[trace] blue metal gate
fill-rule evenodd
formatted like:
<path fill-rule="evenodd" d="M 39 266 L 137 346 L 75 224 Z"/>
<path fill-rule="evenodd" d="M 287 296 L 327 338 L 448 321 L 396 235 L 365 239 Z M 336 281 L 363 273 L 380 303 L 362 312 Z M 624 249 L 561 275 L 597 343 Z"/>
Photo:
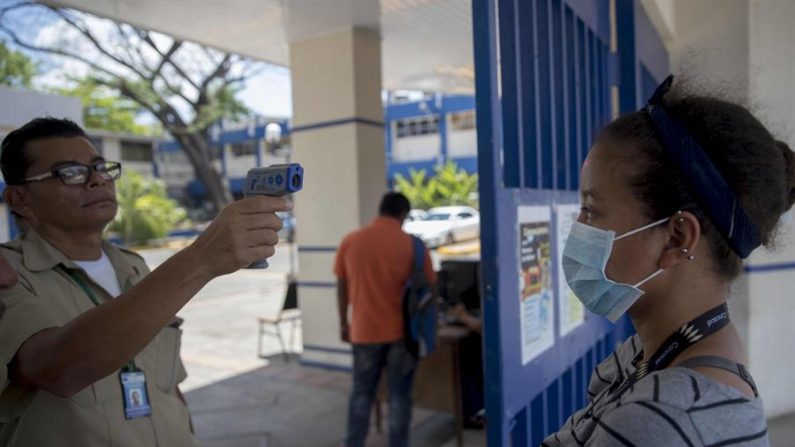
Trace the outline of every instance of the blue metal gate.
<path fill-rule="evenodd" d="M 563 220 L 560 211 L 567 205 L 578 204 L 579 169 L 596 133 L 612 117 L 611 88 L 622 75 L 629 81 L 621 84 L 621 110 L 637 109 L 637 102 L 665 73 L 668 61 L 651 57 L 645 62 L 638 56 L 649 44 L 634 45 L 626 57 L 610 57 L 610 0 L 473 0 L 473 14 L 480 193 L 486 395 L 489 446 L 538 445 L 547 434 L 557 430 L 569 415 L 586 403 L 587 382 L 595 365 L 632 331 L 626 320 L 613 325 L 598 317 L 585 315 L 582 323 L 563 334 L 559 306 L 568 292 L 560 287 L 559 252 L 562 242 L 557 230 Z M 638 44 L 638 29 L 656 36 L 648 21 L 640 24 L 636 16 L 646 17 L 634 0 L 615 0 L 615 10 L 632 15 L 616 21 L 619 35 Z M 549 217 L 537 227 L 544 238 L 533 255 L 525 255 L 531 245 L 525 241 L 525 227 L 521 224 L 527 205 Z M 528 340 L 541 332 L 551 334 L 550 344 L 531 353 Z M 542 265 L 524 268 L 525 258 L 550 261 L 545 273 Z M 528 306 L 525 297 L 538 289 L 538 305 Z M 551 275 L 550 287 L 535 284 L 536 279 Z M 633 95 L 622 96 L 631 84 Z M 550 302 L 544 291 L 552 292 Z"/>

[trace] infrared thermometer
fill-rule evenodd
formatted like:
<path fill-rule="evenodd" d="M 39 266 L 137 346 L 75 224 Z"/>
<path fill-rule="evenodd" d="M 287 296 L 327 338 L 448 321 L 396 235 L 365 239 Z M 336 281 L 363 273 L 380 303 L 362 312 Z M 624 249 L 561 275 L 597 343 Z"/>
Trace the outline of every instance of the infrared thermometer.
<path fill-rule="evenodd" d="M 299 164 L 294 163 L 290 164 L 282 164 L 253 168 L 248 171 L 245 184 L 243 190 L 244 196 L 262 195 L 279 197 L 295 193 L 302 189 L 304 172 L 303 167 Z M 246 268 L 255 269 L 263 269 L 268 267 L 268 263 L 266 259 L 262 259 L 251 264 Z"/>

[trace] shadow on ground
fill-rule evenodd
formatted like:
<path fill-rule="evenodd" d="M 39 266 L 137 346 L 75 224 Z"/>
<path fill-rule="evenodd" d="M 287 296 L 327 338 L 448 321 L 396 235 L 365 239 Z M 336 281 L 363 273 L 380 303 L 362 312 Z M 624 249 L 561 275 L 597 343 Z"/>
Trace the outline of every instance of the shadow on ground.
<path fill-rule="evenodd" d="M 297 358 L 292 356 L 288 363 L 281 354 L 267 357 L 268 365 L 191 391 L 186 396 L 199 440 L 208 447 L 329 447 L 342 445 L 346 430 L 348 398 L 351 384 L 349 373 L 301 366 Z M 412 447 L 436 447 L 448 445 L 454 436 L 454 424 L 452 415 L 415 408 L 412 420 Z M 385 433 L 380 434 L 371 426 L 371 435 L 368 439 L 368 446 L 387 446 Z"/>

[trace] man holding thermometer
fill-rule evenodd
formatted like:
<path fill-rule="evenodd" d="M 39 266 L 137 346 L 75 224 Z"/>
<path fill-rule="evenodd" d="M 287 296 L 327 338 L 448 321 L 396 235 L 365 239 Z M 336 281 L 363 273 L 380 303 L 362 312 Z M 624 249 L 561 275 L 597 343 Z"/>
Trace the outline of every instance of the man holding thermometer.
<path fill-rule="evenodd" d="M 114 181 L 121 176 L 121 164 L 102 158 L 80 127 L 68 120 L 39 117 L 7 135 L 3 142 L 0 163 L 6 184 L 4 200 L 15 215 L 22 234 L 0 247 L 0 252 L 16 272 L 16 279 L 2 282 L 0 296 L 0 446 L 176 446 L 195 445 L 187 408 L 177 385 L 187 377 L 179 355 L 181 329 L 176 314 L 208 281 L 274 255 L 282 222 L 274 212 L 290 210 L 291 204 L 283 198 L 257 194 L 226 206 L 197 240 L 150 272 L 140 256 L 103 241 L 103 231 L 117 213 Z"/>

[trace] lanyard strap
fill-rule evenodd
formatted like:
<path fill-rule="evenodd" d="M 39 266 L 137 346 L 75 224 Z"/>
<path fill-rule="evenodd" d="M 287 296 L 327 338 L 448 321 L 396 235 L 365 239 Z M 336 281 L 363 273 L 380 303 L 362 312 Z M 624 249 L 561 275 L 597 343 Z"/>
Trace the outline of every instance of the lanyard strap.
<path fill-rule="evenodd" d="M 727 304 L 722 304 L 706 312 L 695 319 L 683 325 L 680 329 L 669 336 L 647 362 L 641 365 L 639 369 L 642 373 L 641 378 L 649 373 L 666 367 L 682 352 L 701 340 L 716 332 L 726 326 L 730 321 Z"/>
<path fill-rule="evenodd" d="M 95 306 L 99 306 L 100 304 L 99 300 L 87 284 L 83 280 L 76 271 L 69 269 L 64 267 L 63 269 L 68 276 L 80 287 L 94 304 Z M 122 367 L 122 372 L 131 372 L 137 370 L 134 360 L 133 358 Z"/>
<path fill-rule="evenodd" d="M 629 389 L 637 382 L 652 372 L 665 368 L 681 353 L 699 341 L 716 332 L 727 325 L 730 321 L 727 304 L 723 303 L 685 324 L 677 331 L 669 336 L 647 362 L 642 363 L 635 372 L 622 382 L 617 381 L 611 386 L 608 395 L 612 395 L 611 402 L 615 402 Z"/>

